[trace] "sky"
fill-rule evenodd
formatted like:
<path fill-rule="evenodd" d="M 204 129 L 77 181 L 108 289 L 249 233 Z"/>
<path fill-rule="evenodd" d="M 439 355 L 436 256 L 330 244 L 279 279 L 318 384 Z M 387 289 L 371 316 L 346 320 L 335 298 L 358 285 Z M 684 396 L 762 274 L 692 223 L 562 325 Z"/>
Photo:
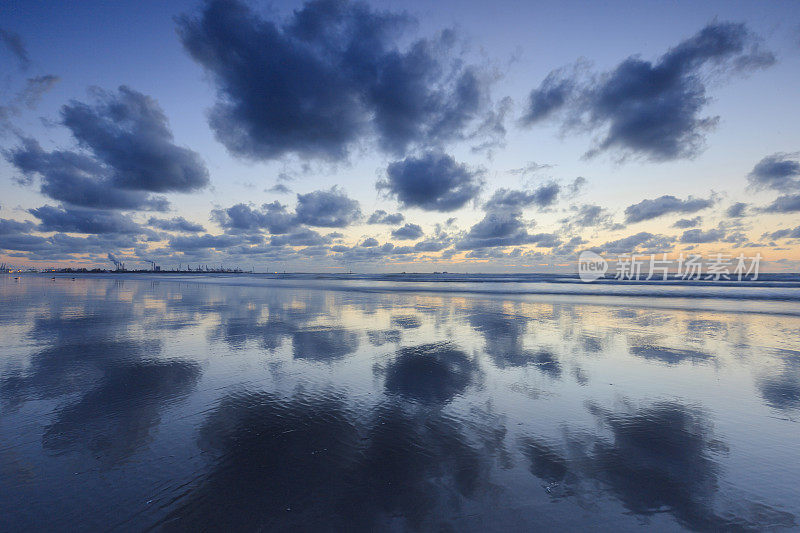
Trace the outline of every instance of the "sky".
<path fill-rule="evenodd" d="M 0 262 L 18 266 L 109 267 L 109 252 L 134 269 L 152 260 L 166 268 L 189 264 L 227 265 L 260 271 L 544 271 L 574 267 L 581 251 L 591 250 L 608 258 L 629 254 L 762 256 L 766 270 L 800 271 L 800 106 L 800 6 L 795 2 L 343 2 L 220 2 L 0 2 Z"/>

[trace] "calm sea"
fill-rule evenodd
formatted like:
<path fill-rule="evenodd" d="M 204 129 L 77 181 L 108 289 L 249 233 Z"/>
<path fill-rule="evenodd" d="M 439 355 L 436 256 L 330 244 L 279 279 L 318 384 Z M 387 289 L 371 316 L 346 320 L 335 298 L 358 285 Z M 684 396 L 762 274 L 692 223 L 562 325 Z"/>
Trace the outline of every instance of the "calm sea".
<path fill-rule="evenodd" d="M 796 529 L 800 523 L 800 280 L 791 276 L 767 276 L 754 283 L 583 283 L 570 276 L 381 276 L 112 274 L 93 275 L 0 275 L 0 531 L 125 531 L 160 530 L 369 531 L 758 530 Z"/>

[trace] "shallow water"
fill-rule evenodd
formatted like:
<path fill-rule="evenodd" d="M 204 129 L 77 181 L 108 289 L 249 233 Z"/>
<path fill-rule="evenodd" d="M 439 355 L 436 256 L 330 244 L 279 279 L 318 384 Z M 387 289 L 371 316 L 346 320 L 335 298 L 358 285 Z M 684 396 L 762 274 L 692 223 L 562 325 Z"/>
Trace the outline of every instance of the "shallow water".
<path fill-rule="evenodd" d="M 445 289 L 434 279 L 417 285 L 390 279 L 264 279 L 245 276 L 137 275 L 50 277 L 0 275 L 0 530 L 175 530 L 179 529 L 298 530 L 561 530 L 565 529 L 752 530 L 797 528 L 800 521 L 800 302 L 789 296 L 752 300 L 752 294 L 690 297 L 691 287 L 657 298 L 610 293 L 597 294 L 530 290 L 532 282 L 456 280 Z"/>

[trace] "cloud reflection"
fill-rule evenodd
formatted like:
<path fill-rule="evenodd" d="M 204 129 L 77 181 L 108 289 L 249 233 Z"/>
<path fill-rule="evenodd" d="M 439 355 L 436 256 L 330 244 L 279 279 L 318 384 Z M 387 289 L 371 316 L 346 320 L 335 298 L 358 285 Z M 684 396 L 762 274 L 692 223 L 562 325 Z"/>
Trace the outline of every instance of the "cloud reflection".
<path fill-rule="evenodd" d="M 159 527 L 169 530 L 205 529 L 252 530 L 299 530 L 318 529 L 322 523 L 333 530 L 364 531 L 392 528 L 435 529 L 446 525 L 446 517 L 438 512 L 469 506 L 469 499 L 487 487 L 491 451 L 500 444 L 494 436 L 479 446 L 471 444 L 459 422 L 430 411 L 425 418 L 394 405 L 385 405 L 367 419 L 357 419 L 339 399 L 341 390 L 312 395 L 300 394 L 285 398 L 270 393 L 245 391 L 224 397 L 202 425 L 198 442 L 210 463 L 209 471 L 188 493 Z"/>
<path fill-rule="evenodd" d="M 385 374 L 385 388 L 388 393 L 400 395 L 411 400 L 429 404 L 444 403 L 461 394 L 471 385 L 479 380 L 479 370 L 474 360 L 450 343 L 435 343 L 403 348 L 398 351 L 393 361 L 386 365 Z"/>

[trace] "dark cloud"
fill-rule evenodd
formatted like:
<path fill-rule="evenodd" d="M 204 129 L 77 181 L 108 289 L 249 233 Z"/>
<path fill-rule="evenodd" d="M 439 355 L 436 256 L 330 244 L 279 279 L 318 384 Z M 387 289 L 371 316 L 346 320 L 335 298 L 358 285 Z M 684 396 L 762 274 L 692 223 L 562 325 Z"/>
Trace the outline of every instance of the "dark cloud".
<path fill-rule="evenodd" d="M 21 69 L 26 70 L 30 65 L 31 61 L 24 43 L 20 35 L 14 32 L 0 28 L 0 42 L 14 55 L 18 62 Z"/>
<path fill-rule="evenodd" d="M 166 210 L 168 205 L 165 198 L 149 194 L 155 192 L 191 192 L 204 187 L 209 183 L 208 173 L 201 159 L 195 152 L 175 145 L 165 116 L 155 100 L 122 85 L 116 93 L 95 91 L 96 103 L 91 105 L 74 101 L 62 108 L 63 123 L 86 152 L 60 151 L 45 152 L 34 139 L 22 139 L 21 146 L 4 152 L 5 157 L 30 181 L 36 174 L 41 177 L 41 192 L 51 198 L 78 206 L 113 209 L 129 209 Z M 42 81 L 42 88 L 51 82 Z"/>
<path fill-rule="evenodd" d="M 432 239 L 420 241 L 416 243 L 413 247 L 415 252 L 437 252 L 441 251 L 450 246 L 451 242 L 451 238 L 445 238 L 443 239 Z"/>
<path fill-rule="evenodd" d="M 587 243 L 588 241 L 579 236 L 571 237 L 567 242 L 560 245 L 551 252 L 555 255 L 563 256 L 573 254 L 579 246 Z"/>
<path fill-rule="evenodd" d="M 774 240 L 786 238 L 800 238 L 800 226 L 798 226 L 793 229 L 782 229 L 769 233 L 765 233 L 763 236 Z M 2 227 L 1 223 L 0 227 Z"/>
<path fill-rule="evenodd" d="M 549 206 L 555 203 L 561 188 L 556 182 L 545 183 L 534 190 L 513 190 L 502 188 L 497 190 L 485 204 L 483 209 L 490 210 L 504 210 L 508 209 L 516 211 L 527 207 L 534 206 L 541 208 Z"/>
<path fill-rule="evenodd" d="M 701 243 L 718 242 L 725 238 L 726 234 L 725 230 L 719 229 L 702 230 L 700 229 L 691 229 L 686 231 L 681 235 L 680 242 L 685 243 L 694 243 L 698 244 Z"/>
<path fill-rule="evenodd" d="M 636 204 L 628 206 L 625 210 L 626 223 L 634 223 L 652 219 L 668 214 L 679 213 L 690 214 L 712 206 L 714 202 L 713 198 L 709 199 L 697 198 L 690 196 L 684 201 L 671 195 L 665 195 L 655 199 L 646 199 Z"/>
<path fill-rule="evenodd" d="M 170 219 L 159 219 L 152 216 L 148 221 L 149 225 L 158 229 L 166 231 L 184 232 L 189 233 L 206 232 L 205 228 L 200 224 L 194 223 L 187 220 L 183 217 L 174 217 Z"/>
<path fill-rule="evenodd" d="M 726 209 L 725 213 L 728 218 L 739 218 L 743 217 L 748 206 L 748 204 L 743 202 L 738 202 L 731 205 Z"/>
<path fill-rule="evenodd" d="M 408 223 L 401 227 L 396 229 L 391 232 L 392 237 L 402 240 L 413 240 L 418 239 L 424 235 L 423 231 L 421 227 L 416 224 L 412 224 Z"/>
<path fill-rule="evenodd" d="M 379 246 L 377 240 L 371 238 L 366 240 L 360 245 L 353 246 L 341 245 L 335 245 L 330 247 L 335 259 L 348 263 L 353 262 L 378 262 L 393 258 L 421 253 L 439 252 L 451 246 L 453 240 L 451 236 L 444 234 L 436 234 L 432 238 L 420 241 L 411 246 L 397 246 L 389 242 Z"/>
<path fill-rule="evenodd" d="M 701 224 L 702 220 L 702 216 L 697 216 L 690 219 L 680 219 L 673 223 L 672 227 L 678 228 L 680 229 L 693 228 Z"/>
<path fill-rule="evenodd" d="M 30 252 L 36 252 L 41 251 L 50 246 L 51 242 L 48 238 L 31 235 L 24 233 L 0 232 L 0 249 L 7 250 Z"/>
<path fill-rule="evenodd" d="M 0 235 L 21 234 L 28 233 L 33 229 L 34 225 L 32 222 L 28 221 L 21 222 L 8 219 L 0 218 Z"/>
<path fill-rule="evenodd" d="M 286 185 L 282 183 L 278 183 L 268 189 L 267 188 L 267 192 L 272 192 L 280 194 L 290 194 L 292 191 Z"/>
<path fill-rule="evenodd" d="M 371 214 L 367 221 L 368 224 L 380 224 L 395 225 L 403 223 L 405 219 L 404 215 L 400 213 L 389 214 L 383 210 L 377 210 Z"/>
<path fill-rule="evenodd" d="M 539 87 L 530 93 L 525 113 L 521 120 L 522 125 L 530 125 L 549 118 L 562 109 L 573 96 L 577 88 L 577 81 L 565 75 L 563 71 L 553 71 L 543 80 Z"/>
<path fill-rule="evenodd" d="M 214 209 L 210 217 L 227 231 L 236 232 L 255 232 L 265 228 L 272 234 L 284 234 L 297 227 L 297 221 L 295 216 L 287 211 L 285 206 L 276 201 L 271 203 L 262 205 L 260 209 L 255 209 L 243 203 L 237 204 L 225 209 Z"/>
<path fill-rule="evenodd" d="M 780 196 L 767 206 L 759 209 L 763 212 L 776 213 L 789 213 L 800 212 L 800 194 L 793 194 L 789 195 L 784 195 Z"/>
<path fill-rule="evenodd" d="M 118 212 L 68 207 L 55 207 L 47 205 L 41 207 L 27 210 L 41 222 L 37 229 L 46 232 L 52 231 L 91 234 L 139 234 L 143 232 L 143 228 L 128 216 Z"/>
<path fill-rule="evenodd" d="M 723 79 L 731 73 L 742 74 L 769 66 L 775 62 L 774 55 L 759 48 L 758 39 L 742 24 L 715 22 L 706 26 L 695 35 L 683 41 L 653 62 L 632 55 L 610 71 L 596 76 L 589 73 L 584 65 L 577 65 L 572 73 L 558 70 L 549 74 L 538 88 L 532 91 L 522 123 L 529 125 L 562 114 L 564 127 L 569 130 L 602 131 L 600 141 L 586 155 L 591 156 L 606 150 L 617 150 L 625 154 L 639 155 L 655 161 L 692 157 L 701 151 L 704 143 L 704 133 L 716 125 L 718 117 L 700 115 L 710 102 L 705 89 L 709 79 Z"/>
<path fill-rule="evenodd" d="M 578 176 L 568 185 L 567 190 L 569 196 L 577 196 L 587 184 L 588 180 L 582 176 Z"/>
<path fill-rule="evenodd" d="M 361 218 L 361 213 L 358 202 L 347 197 L 343 191 L 334 187 L 327 191 L 321 190 L 297 195 L 296 218 L 301 223 L 312 226 L 325 227 L 346 227 Z"/>
<path fill-rule="evenodd" d="M 594 249 L 599 253 L 609 253 L 616 254 L 631 253 L 640 250 L 657 251 L 662 250 L 666 251 L 674 242 L 675 238 L 662 235 L 657 235 L 647 232 L 642 232 L 617 240 L 607 242 Z"/>
<path fill-rule="evenodd" d="M 487 82 L 477 70 L 464 64 L 454 52 L 456 41 L 453 31 L 443 31 L 436 38 L 412 41 L 402 50 L 399 44 L 404 30 L 414 22 L 408 15 L 374 10 L 365 4 L 330 0 L 309 1 L 282 22 L 262 18 L 242 2 L 231 0 L 209 1 L 200 15 L 180 17 L 177 30 L 187 52 L 211 74 L 220 96 L 210 113 L 210 125 L 221 142 L 234 154 L 254 159 L 269 159 L 292 153 L 305 157 L 344 158 L 351 146 L 369 134 L 376 133 L 381 148 L 399 154 L 411 145 L 437 143 L 469 136 L 468 127 L 482 117 L 488 106 Z"/>
<path fill-rule="evenodd" d="M 507 214 L 493 213 L 487 213 L 485 217 L 471 228 L 465 237 L 456 243 L 456 248 L 460 250 L 471 250 L 494 247 L 517 246 L 527 244 L 533 244 L 543 247 L 554 247 L 559 245 L 560 241 L 556 235 L 548 233 L 529 234 L 520 214 L 512 212 Z"/>
<path fill-rule="evenodd" d="M 20 233 L 13 234 L 0 234 L 0 249 L 17 251 L 24 253 L 26 258 L 32 260 L 57 260 L 74 257 L 79 254 L 94 254 L 105 257 L 108 250 L 132 248 L 140 244 L 137 236 L 130 234 L 113 233 L 101 234 L 92 234 L 85 237 L 75 237 L 60 232 L 48 237 L 44 237 Z"/>
<path fill-rule="evenodd" d="M 447 212 L 461 208 L 477 196 L 483 185 L 482 172 L 458 163 L 449 155 L 435 152 L 430 152 L 420 157 L 410 157 L 390 164 L 387 169 L 387 177 L 376 184 L 377 189 L 387 191 L 388 195 L 394 197 L 405 207 L 417 207 L 425 210 Z"/>
<path fill-rule="evenodd" d="M 116 94 L 96 91 L 96 105 L 90 105 L 74 101 L 62 108 L 63 122 L 82 146 L 91 150 L 97 160 L 111 170 L 110 181 L 117 187 L 123 189 L 156 192 L 188 192 L 204 188 L 209 182 L 208 172 L 198 154 L 188 149 L 176 146 L 165 115 L 154 99 L 122 85 Z"/>
<path fill-rule="evenodd" d="M 800 161 L 797 160 L 799 153 L 776 153 L 765 157 L 755 165 L 753 169 L 748 175 L 748 179 L 752 186 L 762 189 L 767 188 L 773 189 L 782 192 L 792 192 L 800 190 Z"/>
<path fill-rule="evenodd" d="M 61 151 L 45 152 L 36 140 L 24 138 L 21 146 L 4 152 L 5 158 L 26 176 L 31 177 L 37 174 L 42 178 L 40 190 L 45 196 L 74 205 L 84 207 L 116 209 L 134 209 L 167 211 L 169 204 L 163 196 L 155 196 L 143 191 L 123 190 L 115 187 L 108 177 L 107 169 L 95 159 L 77 152 Z"/>
<path fill-rule="evenodd" d="M 582 228 L 601 226 L 609 226 L 613 225 L 612 216 L 610 212 L 598 205 L 590 204 L 584 204 L 578 207 L 573 206 L 574 214 L 562 221 L 564 223 Z"/>

